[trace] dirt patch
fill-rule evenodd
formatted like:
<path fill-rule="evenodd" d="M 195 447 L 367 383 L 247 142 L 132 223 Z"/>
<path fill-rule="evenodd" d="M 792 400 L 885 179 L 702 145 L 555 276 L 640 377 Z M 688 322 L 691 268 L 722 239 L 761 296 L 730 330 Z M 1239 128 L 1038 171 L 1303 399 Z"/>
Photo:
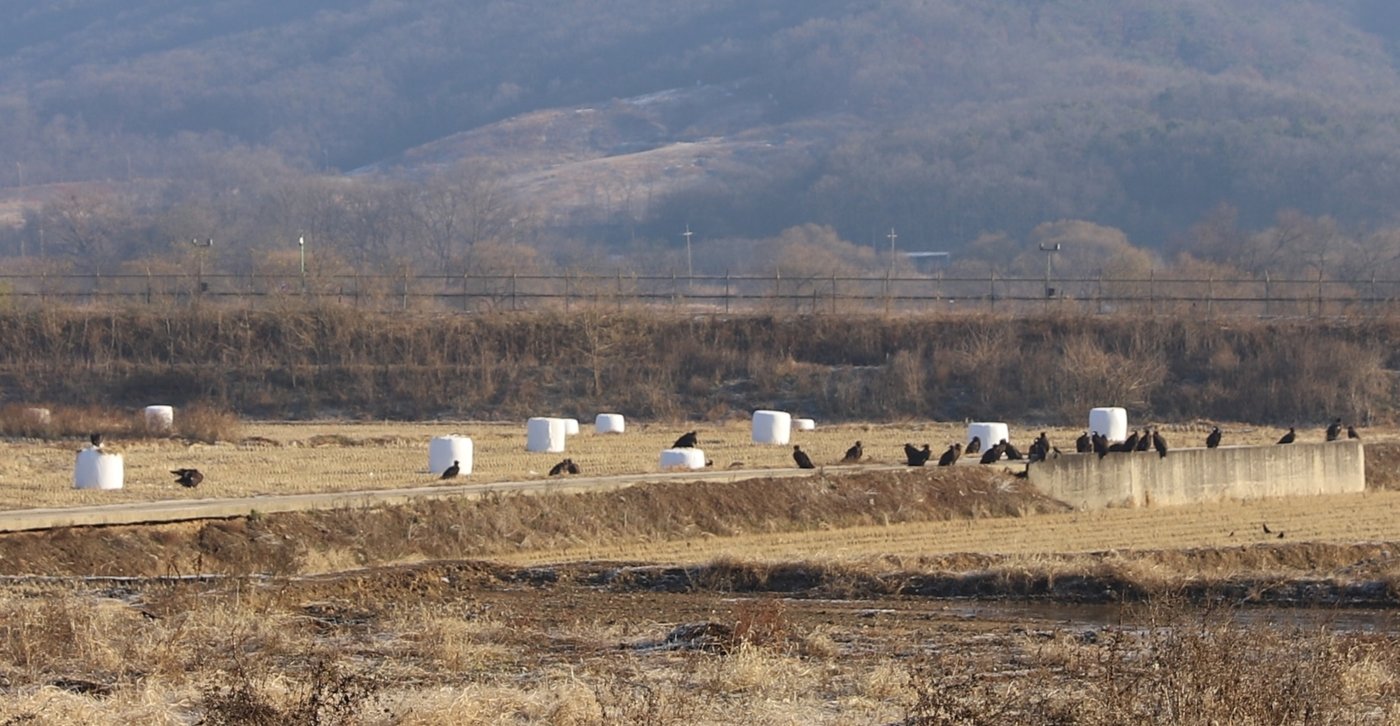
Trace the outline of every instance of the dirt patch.
<path fill-rule="evenodd" d="M 1385 442 L 1383 443 L 1369 443 L 1365 445 L 1364 450 L 1366 461 L 1366 485 L 1369 490 L 1400 490 L 1400 443 Z"/>

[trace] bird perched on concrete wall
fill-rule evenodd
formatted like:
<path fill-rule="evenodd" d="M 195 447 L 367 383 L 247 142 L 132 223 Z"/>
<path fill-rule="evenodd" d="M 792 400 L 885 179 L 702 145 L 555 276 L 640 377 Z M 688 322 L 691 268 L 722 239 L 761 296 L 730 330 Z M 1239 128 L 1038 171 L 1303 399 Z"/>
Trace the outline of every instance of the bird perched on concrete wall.
<path fill-rule="evenodd" d="M 103 444 L 103 434 L 99 432 L 95 432 L 90 435 L 90 441 L 93 448 L 102 448 Z"/>
<path fill-rule="evenodd" d="M 1359 435 L 1353 426 L 1348 426 L 1347 431 L 1348 439 L 1354 439 L 1359 440 L 1360 436 Z"/>
<path fill-rule="evenodd" d="M 1295 427 L 1290 427 L 1287 433 L 1283 435 L 1277 443 L 1281 445 L 1290 444 L 1294 443 L 1296 439 L 1296 434 Z"/>
<path fill-rule="evenodd" d="M 1076 453 L 1091 453 L 1093 450 L 1093 442 L 1092 438 L 1088 432 L 1084 432 L 1076 440 Z"/>
<path fill-rule="evenodd" d="M 906 456 L 906 463 L 910 466 L 924 466 L 931 456 L 931 451 L 929 445 L 925 444 L 922 449 L 917 448 L 907 442 L 904 446 L 904 452 Z"/>
<path fill-rule="evenodd" d="M 950 466 L 956 464 L 962 453 L 962 447 L 961 443 L 954 443 L 949 449 L 942 454 L 938 462 L 938 466 Z M 925 451 L 929 450 L 926 444 Z"/>
<path fill-rule="evenodd" d="M 998 445 L 1001 449 L 1003 455 L 1009 460 L 1023 460 L 1024 456 L 1012 443 L 1003 438 Z"/>
<path fill-rule="evenodd" d="M 1168 451 L 1168 446 L 1165 440 L 1157 429 L 1154 429 L 1151 438 L 1153 447 L 1158 453 L 1160 458 L 1166 458 Z"/>
<path fill-rule="evenodd" d="M 171 470 L 170 473 L 176 475 L 176 482 L 185 488 L 195 488 L 202 482 L 204 478 L 203 474 L 196 469 L 192 468 L 179 468 L 181 469 Z"/>
<path fill-rule="evenodd" d="M 1222 433 L 1218 426 L 1213 428 L 1206 438 L 1206 447 L 1210 449 L 1217 448 L 1221 442 Z"/>
<path fill-rule="evenodd" d="M 993 446 L 983 453 L 979 461 L 982 464 L 990 464 L 999 461 L 1005 453 L 1006 449 L 1005 446 L 1006 442 L 1004 440 Z"/>
<path fill-rule="evenodd" d="M 1151 435 L 1151 430 L 1144 428 L 1142 435 L 1135 448 L 1135 451 L 1142 452 L 1150 450 L 1154 444 Z"/>
<path fill-rule="evenodd" d="M 460 473 L 460 463 L 458 460 L 454 460 L 451 466 L 447 467 L 441 474 L 440 479 L 445 480 L 457 477 Z"/>
<path fill-rule="evenodd" d="M 1101 460 L 1110 450 L 1110 445 L 1106 436 L 1094 431 L 1091 438 L 1093 453 L 1098 455 Z"/>
<path fill-rule="evenodd" d="M 680 437 L 673 443 L 672 448 L 695 448 L 698 444 L 698 434 L 695 430 L 686 433 Z"/>
<path fill-rule="evenodd" d="M 863 449 L 861 441 L 857 440 L 854 445 L 847 450 L 841 461 L 844 464 L 858 463 L 863 457 Z"/>
<path fill-rule="evenodd" d="M 798 445 L 794 445 L 793 450 L 793 458 L 798 467 L 802 469 L 812 469 L 816 468 L 807 453 L 802 451 Z"/>
<path fill-rule="evenodd" d="M 1325 432 L 1325 439 L 1328 443 L 1339 439 L 1342 431 L 1342 419 L 1338 417 L 1334 419 L 1332 423 L 1327 428 Z"/>

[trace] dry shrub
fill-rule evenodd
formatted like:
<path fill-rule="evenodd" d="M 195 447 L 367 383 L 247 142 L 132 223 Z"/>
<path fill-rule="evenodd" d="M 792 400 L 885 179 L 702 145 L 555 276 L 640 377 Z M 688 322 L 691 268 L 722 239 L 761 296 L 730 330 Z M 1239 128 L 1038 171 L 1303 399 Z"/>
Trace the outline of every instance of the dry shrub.
<path fill-rule="evenodd" d="M 744 601 L 736 605 L 734 615 L 735 619 L 734 636 L 737 641 L 759 646 L 772 646 L 786 643 L 790 635 L 791 624 L 783 601 L 775 598 L 761 598 L 756 600 Z"/>
<path fill-rule="evenodd" d="M 359 723 L 363 712 L 374 705 L 383 685 L 373 676 L 358 673 L 341 664 L 324 659 L 318 659 L 312 662 L 303 682 L 293 685 L 288 693 L 280 694 L 245 671 L 234 672 L 232 685 L 207 687 L 203 695 L 204 719 L 201 723 L 210 726 L 335 726 Z"/>
<path fill-rule="evenodd" d="M 176 430 L 181 437 L 189 440 L 212 444 L 221 441 L 237 441 L 241 435 L 241 423 L 237 414 L 227 409 L 210 404 L 198 403 L 179 410 L 175 419 Z"/>

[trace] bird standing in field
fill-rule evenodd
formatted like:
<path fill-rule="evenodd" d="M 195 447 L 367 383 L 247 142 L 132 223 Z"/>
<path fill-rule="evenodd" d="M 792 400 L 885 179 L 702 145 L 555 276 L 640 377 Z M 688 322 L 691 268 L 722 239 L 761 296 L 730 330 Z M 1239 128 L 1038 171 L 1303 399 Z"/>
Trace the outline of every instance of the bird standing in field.
<path fill-rule="evenodd" d="M 196 469 L 192 468 L 179 468 L 181 469 L 171 470 L 170 473 L 176 475 L 176 482 L 185 488 L 196 488 L 203 480 L 203 474 Z"/>
<path fill-rule="evenodd" d="M 563 474 L 577 474 L 581 471 L 578 465 L 570 458 L 566 458 L 558 463 L 550 469 L 549 476 L 557 476 Z"/>
<path fill-rule="evenodd" d="M 858 463 L 863 458 L 863 449 L 861 441 L 857 440 L 854 445 L 847 450 L 841 461 L 844 464 Z"/>
<path fill-rule="evenodd" d="M 962 453 L 962 447 L 961 443 L 954 443 L 949 449 L 942 454 L 938 462 L 938 466 L 950 466 L 956 464 Z M 926 444 L 925 451 L 929 450 Z"/>
<path fill-rule="evenodd" d="M 1334 419 L 1332 423 L 1327 428 L 1325 434 L 1325 439 L 1328 443 L 1339 439 L 1342 431 L 1342 419 L 1338 417 Z"/>
<path fill-rule="evenodd" d="M 1012 443 L 1003 438 L 998 445 L 1003 455 L 1009 460 L 1023 460 L 1023 455 Z"/>
<path fill-rule="evenodd" d="M 974 436 L 963 451 L 968 454 L 977 454 L 981 452 L 982 443 L 979 436 Z"/>
<path fill-rule="evenodd" d="M 808 454 L 800 449 L 800 446 L 794 445 L 793 450 L 793 458 L 798 467 L 802 469 L 814 469 L 816 468 Z"/>
<path fill-rule="evenodd" d="M 680 437 L 673 443 L 672 448 L 695 448 L 698 444 L 698 432 L 692 431 L 686 433 Z"/>
<path fill-rule="evenodd" d="M 1210 449 L 1217 448 L 1221 442 L 1222 433 L 1218 426 L 1213 428 L 1206 438 L 1206 447 Z"/>
<path fill-rule="evenodd" d="M 930 446 L 926 443 L 921 450 L 908 443 L 904 444 L 904 452 L 906 456 L 906 463 L 910 466 L 924 466 L 931 456 Z"/>
<path fill-rule="evenodd" d="M 458 460 L 454 460 L 451 466 L 447 467 L 442 473 L 440 477 L 441 480 L 451 479 L 457 477 L 460 473 L 460 463 Z"/>
<path fill-rule="evenodd" d="M 999 461 L 1002 457 L 1006 450 L 1005 445 L 1006 443 L 1004 439 L 1003 441 L 993 446 L 983 453 L 979 461 L 982 464 L 991 464 Z"/>
<path fill-rule="evenodd" d="M 1290 427 L 1287 433 L 1283 435 L 1277 443 L 1281 445 L 1290 444 L 1294 443 L 1296 439 L 1296 434 L 1295 427 Z"/>

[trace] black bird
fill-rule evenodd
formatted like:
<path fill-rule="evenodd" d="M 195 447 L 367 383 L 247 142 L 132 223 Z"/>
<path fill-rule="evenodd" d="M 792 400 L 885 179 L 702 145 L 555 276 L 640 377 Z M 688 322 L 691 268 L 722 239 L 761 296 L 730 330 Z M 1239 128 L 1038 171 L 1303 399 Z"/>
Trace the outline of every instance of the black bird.
<path fill-rule="evenodd" d="M 1084 432 L 1081 436 L 1076 439 L 1076 453 L 1091 453 L 1093 450 L 1093 440 L 1088 432 Z"/>
<path fill-rule="evenodd" d="M 1145 452 L 1152 448 L 1153 441 L 1148 428 L 1144 428 L 1143 433 L 1136 446 L 1134 451 L 1141 452 Z"/>
<path fill-rule="evenodd" d="M 1335 418 L 1333 422 L 1327 427 L 1325 434 L 1325 441 L 1330 442 L 1338 440 L 1342 431 L 1342 418 Z"/>
<path fill-rule="evenodd" d="M 1354 439 L 1359 440 L 1360 436 L 1359 435 L 1353 426 L 1348 426 L 1347 431 L 1348 439 Z"/>
<path fill-rule="evenodd" d="M 1008 460 L 1023 460 L 1024 456 L 1016 447 L 1007 440 L 1004 439 L 999 442 L 998 446 L 1001 448 L 1002 452 Z"/>
<path fill-rule="evenodd" d="M 196 469 L 192 468 L 180 468 L 169 472 L 177 476 L 175 482 L 186 488 L 196 488 L 203 480 L 203 474 Z"/>
<path fill-rule="evenodd" d="M 1273 532 L 1267 525 L 1266 523 L 1261 523 L 1262 527 L 1263 533 L 1268 534 L 1272 534 Z"/>
<path fill-rule="evenodd" d="M 1277 443 L 1281 445 L 1294 443 L 1296 439 L 1295 427 L 1291 427 L 1288 431 Z"/>
<path fill-rule="evenodd" d="M 938 466 L 949 466 L 954 465 L 961 456 L 963 447 L 961 443 L 955 443 L 949 447 L 949 449 L 942 454 L 938 462 Z M 927 445 L 924 450 L 927 451 Z"/>
<path fill-rule="evenodd" d="M 577 474 L 581 471 L 578 465 L 573 462 L 571 458 L 566 458 L 558 463 L 550 469 L 549 476 L 557 476 L 563 474 Z"/>
<path fill-rule="evenodd" d="M 1206 447 L 1210 449 L 1217 448 L 1221 442 L 1222 432 L 1218 427 L 1214 427 L 1206 439 Z"/>
<path fill-rule="evenodd" d="M 1094 432 L 1092 436 L 1092 444 L 1093 452 L 1097 454 L 1101 459 L 1111 450 L 1106 436 Z"/>
<path fill-rule="evenodd" d="M 917 448 L 907 442 L 904 446 L 904 452 L 906 455 L 906 463 L 910 466 L 924 466 L 932 455 L 928 444 L 925 444 L 922 449 Z"/>
<path fill-rule="evenodd" d="M 1135 451 L 1140 438 L 1137 430 L 1135 429 L 1126 440 L 1118 444 L 1111 446 L 1109 450 L 1116 452 L 1131 452 Z"/>
<path fill-rule="evenodd" d="M 972 454 L 977 454 L 981 452 L 982 443 L 979 436 L 974 436 L 965 448 L 963 453 Z"/>
<path fill-rule="evenodd" d="M 1152 435 L 1152 445 L 1158 453 L 1160 458 L 1166 458 L 1168 451 L 1168 446 L 1164 438 L 1160 434 L 1158 430 L 1154 429 Z"/>
<path fill-rule="evenodd" d="M 99 432 L 90 434 L 90 442 L 94 448 L 102 448 L 103 444 L 103 434 Z"/>
<path fill-rule="evenodd" d="M 793 450 L 793 458 L 799 468 L 804 469 L 812 469 L 816 468 L 808 454 L 800 449 L 800 446 L 794 445 Z"/>
<path fill-rule="evenodd" d="M 1045 432 L 1041 432 L 1039 437 L 1033 441 L 1028 451 L 1028 461 L 1033 462 L 1042 461 L 1048 457 L 1052 446 Z"/>
<path fill-rule="evenodd" d="M 983 453 L 979 463 L 984 464 L 991 464 L 1000 460 L 1005 452 L 1005 440 L 993 446 Z"/>
<path fill-rule="evenodd" d="M 441 474 L 440 479 L 445 480 L 454 478 L 458 476 L 460 472 L 460 463 L 458 460 L 454 460 L 451 466 L 447 467 Z"/>
<path fill-rule="evenodd" d="M 698 444 L 698 433 L 694 430 L 681 436 L 673 443 L 672 448 L 695 448 Z"/>
<path fill-rule="evenodd" d="M 850 463 L 857 463 L 863 458 L 863 450 L 861 442 L 858 439 L 855 444 L 846 451 L 841 463 L 845 464 Z"/>

